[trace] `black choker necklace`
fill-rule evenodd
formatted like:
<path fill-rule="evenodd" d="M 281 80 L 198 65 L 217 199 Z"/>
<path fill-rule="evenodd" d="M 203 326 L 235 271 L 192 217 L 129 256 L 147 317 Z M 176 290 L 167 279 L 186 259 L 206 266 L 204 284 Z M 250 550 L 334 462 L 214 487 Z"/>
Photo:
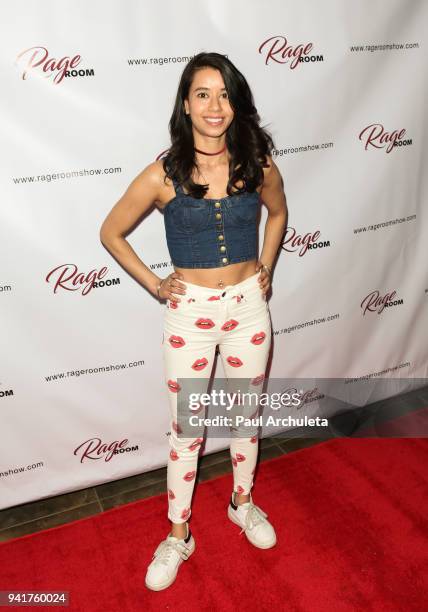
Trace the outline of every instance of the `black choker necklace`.
<path fill-rule="evenodd" d="M 224 148 L 219 151 L 215 153 L 210 153 L 202 151 L 196 148 L 194 148 L 195 151 L 201 154 L 208 155 L 217 155 L 225 151 L 226 150 L 226 146 L 225 144 Z"/>

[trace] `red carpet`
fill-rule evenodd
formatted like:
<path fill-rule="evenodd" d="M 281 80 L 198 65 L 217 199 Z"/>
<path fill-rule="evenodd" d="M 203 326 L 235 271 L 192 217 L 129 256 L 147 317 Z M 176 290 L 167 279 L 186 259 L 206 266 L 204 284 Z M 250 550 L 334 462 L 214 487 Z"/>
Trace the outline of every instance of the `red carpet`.
<path fill-rule="evenodd" d="M 341 438 L 259 464 L 256 476 L 253 501 L 264 509 L 277 530 L 278 545 L 270 550 L 255 549 L 226 517 L 226 508 L 231 490 L 232 476 L 221 477 L 196 486 L 191 524 L 196 543 L 195 555 L 182 565 L 176 582 L 164 592 L 149 592 L 144 585 L 145 570 L 155 546 L 166 536 L 169 524 L 166 518 L 166 494 L 126 505 L 93 517 L 0 544 L 0 590 L 69 590 L 71 599 L 69 610 L 87 612 L 130 612 L 146 610 L 171 610 L 175 612 L 194 610 L 278 610 L 312 612 L 361 611 L 420 611 L 426 608 L 428 566 L 427 555 L 427 487 L 428 439 L 351 439 Z"/>
<path fill-rule="evenodd" d="M 420 438 L 424 438 L 428 437 L 428 407 L 424 407 L 400 416 L 383 420 L 376 423 L 376 426 L 372 426 L 360 429 L 358 433 L 358 437 L 365 437 L 390 438 L 394 437 L 399 438 L 411 437 Z"/>

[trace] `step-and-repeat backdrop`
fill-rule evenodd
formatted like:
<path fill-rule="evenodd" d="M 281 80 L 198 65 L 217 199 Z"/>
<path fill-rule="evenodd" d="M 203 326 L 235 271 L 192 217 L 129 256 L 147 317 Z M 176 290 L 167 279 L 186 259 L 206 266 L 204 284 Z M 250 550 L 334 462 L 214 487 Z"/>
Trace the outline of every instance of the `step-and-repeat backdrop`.
<path fill-rule="evenodd" d="M 102 221 L 135 176 L 169 147 L 168 125 L 180 75 L 188 59 L 202 50 L 227 54 L 249 81 L 263 125 L 272 133 L 276 146 L 273 156 L 283 176 L 289 215 L 276 266 L 270 303 L 274 342 L 268 376 L 276 380 L 297 377 L 393 377 L 408 379 L 427 376 L 427 278 L 426 169 L 427 92 L 426 49 L 428 4 L 401 0 L 308 1 L 272 0 L 262 4 L 253 0 L 166 0 L 160 4 L 138 0 L 49 1 L 20 0 L 3 4 L 1 30 L 1 169 L 0 278 L 1 348 L 0 389 L 0 509 L 165 466 L 168 450 L 169 416 L 161 353 L 164 306 L 128 274 L 99 242 Z M 161 212 L 155 206 L 127 239 L 145 264 L 163 278 L 173 271 L 167 248 Z M 204 453 L 224 448 L 226 441 L 214 438 L 208 440 Z M 259 233 L 262 242 L 267 211 L 263 205 Z M 215 376 L 224 376 L 219 359 Z"/>

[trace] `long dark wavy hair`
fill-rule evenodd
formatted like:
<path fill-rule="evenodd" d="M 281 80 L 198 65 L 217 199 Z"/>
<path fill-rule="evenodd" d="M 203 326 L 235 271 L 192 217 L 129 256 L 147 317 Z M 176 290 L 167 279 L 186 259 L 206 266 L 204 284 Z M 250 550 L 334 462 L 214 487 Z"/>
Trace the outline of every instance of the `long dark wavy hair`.
<path fill-rule="evenodd" d="M 263 167 L 268 167 L 267 155 L 271 154 L 274 144 L 270 133 L 260 126 L 260 120 L 249 85 L 243 75 L 226 56 L 213 52 L 203 52 L 194 56 L 185 67 L 180 79 L 173 112 L 169 122 L 169 130 L 171 138 L 171 146 L 163 160 L 163 167 L 167 178 L 176 180 L 194 198 L 203 198 L 210 186 L 195 183 L 191 177 L 193 170 L 197 165 L 194 147 L 194 141 L 190 116 L 185 114 L 184 101 L 187 97 L 195 72 L 202 68 L 211 67 L 221 72 L 231 107 L 234 112 L 234 117 L 226 133 L 226 144 L 231 157 L 229 167 L 229 180 L 227 186 L 228 195 L 246 192 L 254 192 L 263 180 Z M 242 180 L 243 185 L 240 189 L 235 185 Z"/>

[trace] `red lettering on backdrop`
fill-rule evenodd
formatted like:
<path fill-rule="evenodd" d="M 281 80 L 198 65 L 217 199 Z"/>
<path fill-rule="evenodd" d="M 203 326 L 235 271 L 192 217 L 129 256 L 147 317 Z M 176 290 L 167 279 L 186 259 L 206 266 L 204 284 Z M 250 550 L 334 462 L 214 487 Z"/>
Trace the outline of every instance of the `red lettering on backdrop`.
<path fill-rule="evenodd" d="M 303 236 L 297 234 L 295 229 L 291 227 L 288 227 L 285 233 L 283 242 L 281 246 L 285 250 L 289 252 L 293 252 L 297 251 L 299 247 L 302 247 L 299 252 L 299 256 L 303 256 L 306 252 L 310 244 L 316 242 L 320 235 L 320 231 L 318 230 L 312 233 L 308 233 Z"/>
<path fill-rule="evenodd" d="M 282 64 L 287 63 L 290 58 L 294 58 L 294 61 L 290 65 L 290 69 L 294 69 L 298 64 L 302 55 L 307 55 L 311 50 L 313 46 L 313 43 L 308 43 L 304 46 L 300 44 L 294 48 L 290 45 L 285 37 L 281 36 L 273 36 L 262 43 L 258 50 L 260 54 L 265 46 L 266 56 L 265 64 L 267 65 L 269 60 Z"/>
<path fill-rule="evenodd" d="M 56 293 L 59 287 L 68 291 L 75 291 L 80 289 L 82 285 L 85 285 L 81 295 L 87 295 L 93 287 L 96 280 L 103 278 L 107 274 L 108 268 L 106 267 L 101 268 L 99 272 L 95 270 L 90 271 L 88 274 L 78 273 L 78 269 L 76 265 L 72 264 L 63 264 L 52 270 L 45 279 L 48 283 L 54 276 L 57 272 L 57 277 L 54 288 L 54 293 Z"/>
<path fill-rule="evenodd" d="M 128 443 L 128 439 L 123 439 L 121 442 L 117 441 L 111 442 L 110 444 L 102 443 L 101 438 L 93 438 L 84 442 L 74 450 L 74 455 L 77 455 L 79 450 L 81 450 L 81 457 L 80 461 L 82 464 L 85 458 L 89 459 L 98 460 L 104 458 L 107 463 L 112 457 L 115 450 L 123 448 Z"/>
<path fill-rule="evenodd" d="M 45 73 L 46 78 L 50 78 L 56 70 L 57 72 L 53 81 L 57 84 L 61 82 L 65 75 L 66 71 L 70 68 L 74 68 L 81 62 L 81 55 L 76 55 L 71 58 L 66 56 L 58 60 L 48 57 L 48 50 L 44 47 L 35 46 L 27 49 L 18 54 L 17 59 L 18 60 L 22 59 L 26 66 L 22 73 L 22 79 L 25 80 L 29 71 L 41 67 L 42 72 Z"/>
<path fill-rule="evenodd" d="M 386 294 L 384 297 L 380 297 L 379 291 L 374 291 L 366 296 L 361 303 L 361 307 L 363 308 L 363 316 L 368 311 L 374 312 L 377 308 L 378 315 L 382 312 L 386 304 L 392 300 L 396 294 L 396 290 Z"/>
<path fill-rule="evenodd" d="M 317 387 L 316 387 L 311 390 L 308 390 L 300 395 L 300 403 L 297 407 L 297 409 L 302 408 L 305 403 L 308 403 L 314 399 L 315 399 L 320 396 L 320 393 Z M 298 393 L 297 389 L 296 389 L 295 393 Z"/>
<path fill-rule="evenodd" d="M 385 153 L 389 153 L 393 148 L 396 141 L 401 140 L 404 135 L 406 130 L 404 128 L 399 131 L 395 130 L 391 133 L 386 132 L 382 124 L 371 124 L 362 130 L 359 135 L 359 139 L 361 140 L 365 139 L 365 150 L 367 150 L 369 145 L 379 149 L 385 147 L 388 142 L 389 145 Z"/>
<path fill-rule="evenodd" d="M 296 407 L 296 409 L 303 408 L 304 404 L 318 398 L 321 394 L 317 387 L 316 387 L 311 390 L 304 391 L 302 390 L 298 391 L 297 387 L 290 387 L 283 390 L 281 394 L 281 402 L 284 395 L 288 396 L 284 401 L 283 405 Z M 290 399 L 292 401 L 290 404 Z"/>

